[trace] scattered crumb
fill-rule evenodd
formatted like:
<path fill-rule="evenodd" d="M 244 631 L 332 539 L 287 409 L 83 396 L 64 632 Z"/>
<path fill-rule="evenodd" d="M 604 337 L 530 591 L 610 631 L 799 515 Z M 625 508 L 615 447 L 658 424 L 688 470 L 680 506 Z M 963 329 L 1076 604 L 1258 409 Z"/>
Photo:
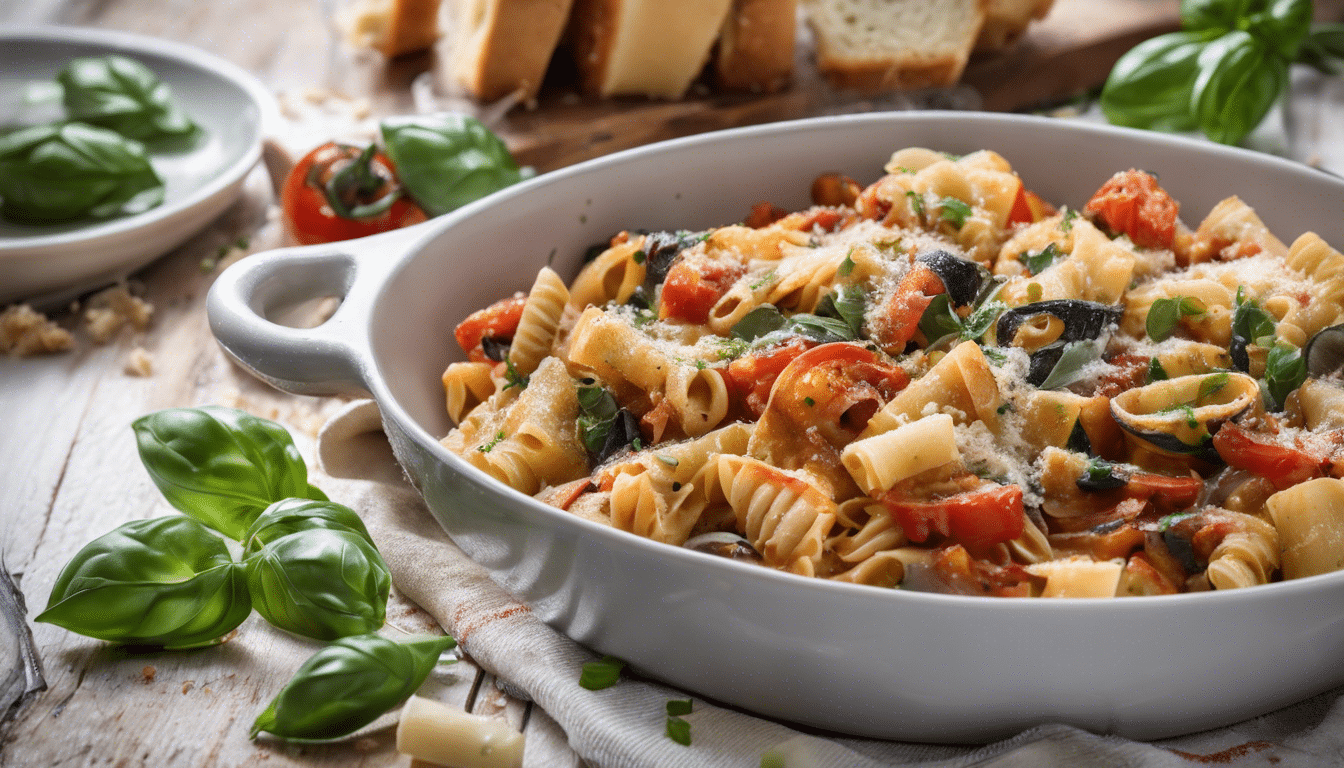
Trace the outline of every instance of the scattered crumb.
<path fill-rule="evenodd" d="M 8 306 L 0 315 L 0 352 L 18 357 L 67 351 L 73 347 L 73 335 L 25 303 Z"/>
<path fill-rule="evenodd" d="M 183 683 L 182 688 L 182 692 L 185 696 L 194 686 L 194 681 L 188 680 Z"/>
<path fill-rule="evenodd" d="M 105 344 L 122 328 L 129 324 L 136 332 L 143 332 L 148 328 L 153 309 L 153 305 L 131 294 L 126 285 L 122 284 L 108 288 L 90 297 L 84 312 L 85 327 L 93 341 L 98 344 Z"/>
<path fill-rule="evenodd" d="M 156 674 L 156 668 L 151 665 L 145 665 L 141 671 L 143 682 L 147 684 L 154 681 Z"/>
<path fill-rule="evenodd" d="M 142 377 L 149 377 L 153 374 L 152 358 L 148 352 L 142 347 L 137 346 L 132 350 L 128 356 L 124 370 L 127 375 Z"/>

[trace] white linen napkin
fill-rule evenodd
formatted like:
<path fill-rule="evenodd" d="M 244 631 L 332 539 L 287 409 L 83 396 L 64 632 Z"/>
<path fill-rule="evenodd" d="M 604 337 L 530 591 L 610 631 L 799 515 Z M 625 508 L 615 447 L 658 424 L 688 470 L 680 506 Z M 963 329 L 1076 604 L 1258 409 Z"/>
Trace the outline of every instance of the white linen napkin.
<path fill-rule="evenodd" d="M 373 400 L 353 401 L 334 415 L 318 435 L 317 456 L 322 472 L 333 480 L 317 482 L 333 500 L 359 511 L 386 560 L 398 591 L 431 614 L 473 660 L 504 682 L 512 695 L 533 700 L 563 729 L 571 746 L 587 763 L 598 768 L 664 768 L 668 766 L 759 766 L 763 755 L 774 751 L 788 767 L 866 768 L 880 766 L 996 766 L 1190 766 L 1202 763 L 1236 766 L 1272 764 L 1279 768 L 1333 764 L 1344 756 L 1344 687 L 1262 717 L 1214 731 L 1151 743 L 1101 736 L 1060 724 L 1041 725 L 1002 742 L 979 746 L 946 746 L 827 736 L 707 702 L 695 695 L 627 674 L 612 688 L 592 692 L 579 686 L 582 665 L 599 656 L 549 627 L 495 583 L 448 538 L 397 465 L 383 433 L 380 414 Z M 689 748 L 665 735 L 667 700 L 694 698 Z"/>

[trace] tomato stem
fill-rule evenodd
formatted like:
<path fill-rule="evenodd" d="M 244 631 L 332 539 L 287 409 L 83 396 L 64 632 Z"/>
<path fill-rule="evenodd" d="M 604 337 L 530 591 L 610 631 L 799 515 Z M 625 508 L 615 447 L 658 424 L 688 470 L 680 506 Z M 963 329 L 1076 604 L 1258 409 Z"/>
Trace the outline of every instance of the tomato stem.
<path fill-rule="evenodd" d="M 374 217 L 385 213 L 403 194 L 401 187 L 375 172 L 372 163 L 376 149 L 371 143 L 352 161 L 346 164 L 334 173 L 322 188 L 326 201 L 336 215 L 348 219 L 357 219 Z M 386 186 L 390 189 L 387 193 L 367 203 L 358 202 L 372 197 Z M 348 204 L 346 200 L 357 201 L 355 205 Z"/>

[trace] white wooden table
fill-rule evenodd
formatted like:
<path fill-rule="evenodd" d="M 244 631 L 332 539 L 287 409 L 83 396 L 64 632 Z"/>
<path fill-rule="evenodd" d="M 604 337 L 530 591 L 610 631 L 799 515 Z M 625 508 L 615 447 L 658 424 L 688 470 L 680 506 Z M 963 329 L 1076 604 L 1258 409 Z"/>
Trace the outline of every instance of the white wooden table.
<path fill-rule="evenodd" d="M 75 351 L 48 357 L 0 360 L 0 562 L 26 602 L 28 619 L 43 609 L 56 574 L 79 547 L 125 521 L 171 513 L 140 463 L 129 424 L 137 416 L 167 407 L 224 404 L 283 422 L 306 444 L 339 401 L 288 396 L 266 387 L 230 364 L 212 341 L 203 309 L 205 293 L 216 272 L 201 265 L 241 237 L 260 245 L 275 239 L 269 178 L 259 166 L 248 179 L 243 199 L 192 241 L 133 277 L 155 308 L 152 326 L 143 335 L 127 331 L 100 347 L 80 333 Z M 314 646 L 272 629 L 255 615 L 222 647 L 179 653 L 135 654 L 43 624 L 30 625 L 46 686 L 5 711 L 24 689 L 24 679 L 6 678 L 20 650 L 20 636 L 0 625 L 0 766 L 92 765 L 143 766 L 385 766 L 411 763 L 394 751 L 391 726 L 378 728 L 362 738 L 325 746 L 297 746 L 246 737 L 252 720 Z M 268 0 L 123 0 L 87 4 L 67 0 L 0 0 L 0 23 L 60 23 L 135 31 L 194 44 L 241 64 L 278 91 L 328 86 L 329 53 L 317 4 Z M 1257 136 L 1261 145 L 1344 176 L 1344 80 L 1300 72 L 1281 118 Z M 474 711 L 504 718 L 526 733 L 528 766 L 579 765 L 553 721 L 543 712 L 502 693 L 489 676 L 466 660 L 433 679 L 426 691 Z M 384 69 L 366 81 L 345 83 L 383 113 L 410 110 L 410 81 L 427 63 L 415 58 Z M 428 615 L 394 596 L 388 623 L 412 633 L 433 630 Z M 151 377 L 126 374 L 126 360 L 135 346 L 146 349 L 154 362 Z M 10 592 L 0 580 L 0 614 Z M 73 327 L 77 317 L 64 314 L 59 321 Z"/>

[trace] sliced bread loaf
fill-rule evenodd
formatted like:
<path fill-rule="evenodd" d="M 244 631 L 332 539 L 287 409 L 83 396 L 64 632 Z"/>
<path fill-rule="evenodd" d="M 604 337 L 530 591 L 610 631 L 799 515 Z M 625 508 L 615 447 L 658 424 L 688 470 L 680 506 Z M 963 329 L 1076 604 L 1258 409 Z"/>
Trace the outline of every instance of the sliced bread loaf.
<path fill-rule="evenodd" d="M 1054 0 L 987 0 L 985 21 L 974 48 L 976 52 L 995 52 L 1008 47 L 1021 37 L 1033 20 L 1043 19 L 1051 9 Z"/>
<path fill-rule="evenodd" d="M 356 0 L 346 5 L 338 5 L 333 21 L 348 43 L 354 47 L 370 47 L 378 50 L 389 58 L 428 49 L 433 46 L 440 33 L 438 22 L 440 0 Z"/>
<path fill-rule="evenodd" d="M 454 78 L 466 91 L 479 100 L 492 101 L 515 93 L 524 99 L 534 98 L 542 82 L 571 10 L 572 0 L 454 0 L 452 11 L 452 30 L 446 52 Z"/>
<path fill-rule="evenodd" d="M 569 44 L 573 49 L 582 89 L 591 96 L 641 95 L 671 99 L 681 98 L 703 68 L 728 12 L 731 0 L 575 0 L 567 34 Z"/>
<path fill-rule="evenodd" d="M 797 23 L 797 0 L 734 0 L 721 30 L 715 55 L 715 79 L 720 88 L 758 92 L 775 92 L 785 85 L 793 74 Z"/>
<path fill-rule="evenodd" d="M 984 0 L 803 0 L 803 7 L 816 38 L 818 70 L 837 87 L 874 91 L 953 85 L 960 77 L 985 19 Z"/>

